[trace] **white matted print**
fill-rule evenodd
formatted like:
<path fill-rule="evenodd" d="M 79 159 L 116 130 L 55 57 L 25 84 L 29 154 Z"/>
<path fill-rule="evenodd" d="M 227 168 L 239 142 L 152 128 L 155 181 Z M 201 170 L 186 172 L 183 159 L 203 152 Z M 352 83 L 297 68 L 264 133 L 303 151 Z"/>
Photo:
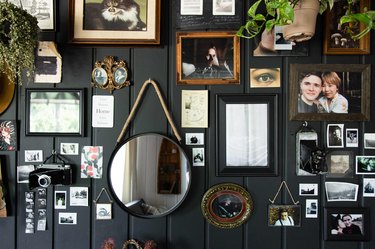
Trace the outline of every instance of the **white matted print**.
<path fill-rule="evenodd" d="M 358 133 L 358 129 L 357 129 L 350 128 L 346 129 L 346 147 L 358 147 L 358 138 L 359 140 Z"/>
<path fill-rule="evenodd" d="M 306 218 L 317 218 L 318 216 L 318 199 L 306 199 L 306 210 L 305 214 Z"/>
<path fill-rule="evenodd" d="M 181 126 L 184 128 L 208 128 L 208 90 L 182 90 L 181 97 L 181 101 L 182 101 L 181 105 L 182 109 L 181 116 Z"/>
<path fill-rule="evenodd" d="M 65 155 L 78 155 L 79 153 L 79 143 L 60 143 L 60 154 Z"/>
<path fill-rule="evenodd" d="M 375 178 L 364 178 L 363 181 L 363 196 L 366 197 L 375 197 Z"/>
<path fill-rule="evenodd" d="M 204 166 L 205 164 L 205 158 L 204 149 L 203 147 L 201 148 L 193 148 L 192 150 L 193 166 Z"/>
<path fill-rule="evenodd" d="M 299 186 L 299 195 L 304 196 L 317 196 L 318 194 L 318 184 L 316 183 L 300 183 Z"/>
<path fill-rule="evenodd" d="M 327 201 L 357 201 L 358 189 L 359 185 L 357 184 L 342 182 L 325 182 Z"/>
<path fill-rule="evenodd" d="M 96 206 L 96 219 L 99 220 L 107 220 L 112 219 L 112 204 L 110 203 L 97 203 Z"/>
<path fill-rule="evenodd" d="M 29 173 L 35 170 L 35 166 L 33 165 L 19 165 L 21 166 L 17 166 L 17 183 L 29 183 Z"/>
<path fill-rule="evenodd" d="M 25 150 L 25 162 L 43 162 L 43 151 L 41 150 Z"/>
<path fill-rule="evenodd" d="M 180 9 L 180 14 L 183 15 L 203 15 L 203 0 L 181 0 Z"/>
<path fill-rule="evenodd" d="M 327 127 L 327 147 L 330 148 L 342 148 L 344 147 L 343 138 L 344 124 L 328 124 Z"/>
<path fill-rule="evenodd" d="M 70 187 L 70 206 L 88 206 L 88 187 Z"/>
<path fill-rule="evenodd" d="M 364 133 L 364 148 L 367 149 L 375 149 L 375 133 Z"/>
<path fill-rule="evenodd" d="M 66 202 L 67 200 L 66 191 L 55 191 L 54 194 L 55 195 L 54 200 L 55 198 L 54 205 L 55 209 L 66 209 Z"/>
<path fill-rule="evenodd" d="M 213 0 L 213 5 L 212 10 L 213 8 L 213 15 L 235 15 L 235 0 Z"/>
<path fill-rule="evenodd" d="M 186 135 L 185 139 L 186 145 L 204 145 L 204 133 L 186 133 Z"/>
<path fill-rule="evenodd" d="M 58 218 L 59 220 L 59 224 L 64 225 L 76 225 L 77 223 L 77 213 L 72 213 L 60 212 Z"/>

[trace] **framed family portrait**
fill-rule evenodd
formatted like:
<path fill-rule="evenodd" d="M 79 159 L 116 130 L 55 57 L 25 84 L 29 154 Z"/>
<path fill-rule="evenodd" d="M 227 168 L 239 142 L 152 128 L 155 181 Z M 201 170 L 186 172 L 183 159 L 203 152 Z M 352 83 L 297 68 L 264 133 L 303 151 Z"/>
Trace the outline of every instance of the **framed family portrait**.
<path fill-rule="evenodd" d="M 26 135 L 43 136 L 83 136 L 84 110 L 84 89 L 32 89 L 26 89 Z"/>
<path fill-rule="evenodd" d="M 277 175 L 277 161 L 278 156 L 277 149 L 278 140 L 277 121 L 277 94 L 220 94 L 216 96 L 216 126 L 217 162 L 217 176 L 273 176 Z"/>
<path fill-rule="evenodd" d="M 239 226 L 246 222 L 250 217 L 254 209 L 252 198 L 248 191 L 241 186 L 233 183 L 223 183 L 214 186 L 207 190 L 202 199 L 201 205 L 201 209 L 204 216 L 211 224 L 217 227 L 222 228 L 234 228 Z"/>
<path fill-rule="evenodd" d="M 214 84 L 240 84 L 240 38 L 236 35 L 234 31 L 222 31 L 220 32 L 177 32 L 176 41 L 176 62 L 177 84 L 205 85 Z"/>
<path fill-rule="evenodd" d="M 366 241 L 370 239 L 370 227 L 371 223 L 370 216 L 370 210 L 365 207 L 332 207 L 324 209 L 324 240 L 345 241 Z"/>
<path fill-rule="evenodd" d="M 118 45 L 122 44 L 129 45 L 156 45 L 160 44 L 160 6 L 161 0 L 143 0 L 131 1 L 128 3 L 118 1 L 116 6 L 108 5 L 109 0 L 69 0 L 70 36 L 70 42 L 78 44 Z M 115 22 L 112 20 L 122 20 Z"/>
<path fill-rule="evenodd" d="M 289 92 L 289 120 L 315 121 L 365 121 L 370 119 L 370 74 L 371 66 L 368 64 L 290 64 Z"/>
<path fill-rule="evenodd" d="M 324 54 L 370 54 L 370 34 L 365 35 L 365 36 L 358 40 L 352 39 L 349 33 L 345 30 L 347 25 L 352 25 L 351 29 L 356 33 L 359 33 L 364 30 L 364 24 L 359 24 L 355 27 L 351 24 L 346 24 L 340 25 L 340 18 L 346 14 L 347 10 L 348 9 L 344 7 L 348 4 L 346 0 L 336 0 L 331 11 L 327 11 L 325 17 L 323 50 Z M 351 1 L 351 9 L 352 13 L 359 13 L 363 12 L 364 7 L 369 9 L 370 5 L 370 0 L 362 0 L 360 1 Z"/>

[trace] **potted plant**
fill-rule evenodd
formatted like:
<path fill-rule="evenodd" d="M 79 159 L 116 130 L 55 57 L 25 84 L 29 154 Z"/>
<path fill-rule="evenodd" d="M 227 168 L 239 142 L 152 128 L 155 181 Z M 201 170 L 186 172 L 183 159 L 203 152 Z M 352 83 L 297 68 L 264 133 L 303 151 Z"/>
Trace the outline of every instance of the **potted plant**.
<path fill-rule="evenodd" d="M 37 45 L 38 35 L 38 31 L 39 31 L 37 19 L 24 10 L 7 1 L 0 3 L 0 73 L 6 74 L 11 82 L 22 85 L 21 76 L 23 68 L 26 70 L 26 74 L 28 78 L 34 74 L 35 49 Z"/>
<path fill-rule="evenodd" d="M 246 22 L 237 32 L 237 36 L 245 38 L 253 38 L 262 32 L 264 29 L 269 32 L 276 26 L 282 26 L 284 40 L 302 41 L 310 39 L 314 35 L 315 29 L 316 17 L 318 13 L 323 14 L 327 9 L 331 10 L 334 4 L 334 0 L 258 0 L 248 9 L 248 18 Z M 341 18 L 340 22 L 343 24 L 349 22 L 355 24 L 360 22 L 364 24 L 366 28 L 359 34 L 352 33 L 352 36 L 357 36 L 357 39 L 359 39 L 369 32 L 371 29 L 375 29 L 375 25 L 372 24 L 375 19 L 375 11 L 370 11 L 364 10 L 364 12 L 354 14 L 350 12 L 350 7 L 353 2 L 359 0 L 347 0 L 348 10 L 346 15 Z M 258 9 L 264 7 L 266 14 L 259 13 Z M 307 24 L 313 25 L 307 30 L 303 29 Z M 309 21 L 304 19 L 308 17 L 312 18 Z M 307 10 L 307 12 L 302 12 L 303 8 Z M 352 31 L 348 28 L 347 32 Z"/>

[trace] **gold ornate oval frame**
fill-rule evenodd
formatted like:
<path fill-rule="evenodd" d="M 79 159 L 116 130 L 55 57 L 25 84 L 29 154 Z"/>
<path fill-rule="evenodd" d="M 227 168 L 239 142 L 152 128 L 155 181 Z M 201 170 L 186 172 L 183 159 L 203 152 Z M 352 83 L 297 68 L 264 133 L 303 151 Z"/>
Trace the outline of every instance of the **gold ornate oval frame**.
<path fill-rule="evenodd" d="M 252 197 L 246 189 L 239 185 L 232 183 L 223 183 L 214 186 L 207 190 L 202 199 L 201 206 L 202 212 L 204 216 L 211 224 L 220 228 L 233 228 L 237 227 L 241 225 L 249 219 L 253 211 L 253 204 Z"/>

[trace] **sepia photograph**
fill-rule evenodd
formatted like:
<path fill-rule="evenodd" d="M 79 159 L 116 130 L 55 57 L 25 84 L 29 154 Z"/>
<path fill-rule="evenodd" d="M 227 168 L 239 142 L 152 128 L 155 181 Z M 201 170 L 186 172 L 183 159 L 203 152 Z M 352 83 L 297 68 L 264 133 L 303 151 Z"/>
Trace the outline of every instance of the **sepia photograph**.
<path fill-rule="evenodd" d="M 342 177 L 347 177 L 345 178 L 353 177 L 353 164 L 354 160 L 353 153 L 352 151 L 343 151 L 339 150 L 341 151 L 329 151 L 326 156 L 327 171 L 326 176 L 327 178 Z"/>
<path fill-rule="evenodd" d="M 281 86 L 281 77 L 280 68 L 251 68 L 250 71 L 250 87 L 253 88 L 277 88 Z"/>

